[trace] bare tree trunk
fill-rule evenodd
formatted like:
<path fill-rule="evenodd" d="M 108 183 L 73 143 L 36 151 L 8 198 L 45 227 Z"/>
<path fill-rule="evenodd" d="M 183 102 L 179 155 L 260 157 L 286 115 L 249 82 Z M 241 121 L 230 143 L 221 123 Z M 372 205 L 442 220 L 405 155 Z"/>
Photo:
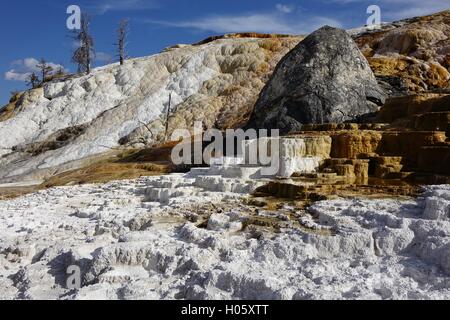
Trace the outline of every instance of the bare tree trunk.
<path fill-rule="evenodd" d="M 119 28 L 117 31 L 118 39 L 118 43 L 116 44 L 118 48 L 118 53 L 120 65 L 123 65 L 127 57 L 126 56 L 126 45 L 127 45 L 126 41 L 129 31 L 129 20 L 125 19 L 120 21 Z"/>
<path fill-rule="evenodd" d="M 86 41 L 86 70 L 87 74 L 90 74 L 91 70 L 91 49 L 92 51 L 89 41 Z"/>
<path fill-rule="evenodd" d="M 86 70 L 87 74 L 90 74 L 91 70 L 91 56 L 92 48 L 91 46 L 92 42 L 91 37 L 89 31 L 89 26 L 90 22 L 91 21 L 87 20 L 84 25 L 84 31 L 83 29 L 84 37 L 86 39 L 84 39 L 86 50 L 86 62 L 85 60 L 86 66 Z"/>
<path fill-rule="evenodd" d="M 166 116 L 165 133 L 165 141 L 167 141 L 168 137 L 167 138 L 168 132 L 169 122 L 169 118 L 171 110 L 171 107 L 172 93 L 170 93 L 169 98 L 169 103 Z"/>
<path fill-rule="evenodd" d="M 72 59 L 78 66 L 78 72 L 86 72 L 88 75 L 91 71 L 91 65 L 93 58 L 94 54 L 94 40 L 90 33 L 89 29 L 90 23 L 90 19 L 87 15 L 83 15 L 81 23 L 81 29 L 74 34 L 74 39 L 79 42 L 79 47 L 74 51 Z"/>

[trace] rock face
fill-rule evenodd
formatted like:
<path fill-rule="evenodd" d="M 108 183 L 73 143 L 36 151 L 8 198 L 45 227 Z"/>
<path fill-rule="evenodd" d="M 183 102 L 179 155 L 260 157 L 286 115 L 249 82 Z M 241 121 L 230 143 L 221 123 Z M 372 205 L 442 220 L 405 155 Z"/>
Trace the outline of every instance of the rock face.
<path fill-rule="evenodd" d="M 194 121 L 202 121 L 206 128 L 216 127 L 220 129 L 239 127 L 248 120 L 260 92 L 279 60 L 303 38 L 297 37 L 264 38 L 259 34 L 252 38 L 224 38 L 197 45 L 187 45 L 148 57 L 128 60 L 123 67 L 115 64 L 96 69 L 88 76 L 72 77 L 66 80 L 47 83 L 43 89 L 31 90 L 25 93 L 0 112 L 0 179 L 21 180 L 31 173 L 33 179 L 44 178 L 58 170 L 66 170 L 76 167 L 79 160 L 107 152 L 123 144 L 138 147 L 164 139 L 166 113 L 169 103 L 169 95 L 172 94 L 171 114 L 169 121 L 169 136 L 174 129 L 192 128 Z"/>
<path fill-rule="evenodd" d="M 248 126 L 259 128 L 278 128 L 285 132 L 300 129 L 302 124 L 319 123 L 339 123 L 355 119 L 363 115 L 375 112 L 385 102 L 385 95 L 383 91 L 378 85 L 367 61 L 361 53 L 352 38 L 343 30 L 326 26 L 311 34 L 281 60 L 274 72 L 271 79 L 262 92 Z"/>

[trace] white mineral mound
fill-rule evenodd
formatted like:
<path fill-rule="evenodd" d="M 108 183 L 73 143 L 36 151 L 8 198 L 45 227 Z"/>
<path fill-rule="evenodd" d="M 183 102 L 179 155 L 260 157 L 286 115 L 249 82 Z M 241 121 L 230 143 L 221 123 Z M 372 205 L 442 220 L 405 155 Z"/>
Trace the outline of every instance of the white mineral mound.
<path fill-rule="evenodd" d="M 130 60 L 122 67 L 116 64 L 96 69 L 89 75 L 46 84 L 44 88 L 25 92 L 12 118 L 0 123 L 0 180 L 22 180 L 23 175 L 56 167 L 108 151 L 118 146 L 121 139 L 134 144 L 144 138 L 148 142 L 157 140 L 164 128 L 163 122 L 169 103 L 169 95 L 172 94 L 173 115 L 170 122 L 171 128 L 191 128 L 195 120 L 203 121 L 206 127 L 221 125 L 225 127 L 240 122 L 251 109 L 268 76 L 281 57 L 301 39 L 294 38 L 266 39 L 249 38 L 241 39 L 222 39 L 200 45 L 177 47 L 153 56 Z M 55 140 L 59 142 L 59 147 L 43 148 L 39 151 L 39 144 Z M 67 130 L 82 127 L 77 134 L 67 138 Z M 154 136 L 144 129 L 143 124 L 148 124 L 152 129 Z"/>

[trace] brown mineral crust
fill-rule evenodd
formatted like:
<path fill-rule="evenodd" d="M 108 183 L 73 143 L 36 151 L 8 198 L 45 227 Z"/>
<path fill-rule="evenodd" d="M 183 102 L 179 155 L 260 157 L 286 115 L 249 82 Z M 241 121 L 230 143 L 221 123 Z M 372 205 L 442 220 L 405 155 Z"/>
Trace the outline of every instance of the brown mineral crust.
<path fill-rule="evenodd" d="M 371 67 L 377 77 L 387 77 L 393 79 L 398 79 L 405 84 L 407 93 L 425 92 L 426 90 L 449 88 L 450 69 L 450 9 L 432 15 L 410 19 L 383 26 L 381 30 L 368 31 L 354 36 L 355 42 L 368 60 Z"/>

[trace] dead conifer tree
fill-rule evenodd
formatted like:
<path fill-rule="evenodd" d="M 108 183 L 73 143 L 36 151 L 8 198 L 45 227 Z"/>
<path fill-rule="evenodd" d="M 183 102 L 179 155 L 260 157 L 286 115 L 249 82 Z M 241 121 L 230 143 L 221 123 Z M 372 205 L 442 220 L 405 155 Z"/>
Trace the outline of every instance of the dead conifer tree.
<path fill-rule="evenodd" d="M 168 136 L 169 124 L 171 110 L 172 98 L 172 93 L 170 93 L 169 96 L 169 102 L 166 115 L 165 124 L 165 133 L 164 138 L 166 142 L 168 140 Z"/>
<path fill-rule="evenodd" d="M 127 43 L 127 39 L 129 32 L 129 21 L 128 19 L 124 19 L 120 21 L 118 30 L 117 31 L 118 41 L 115 45 L 117 46 L 118 54 L 120 65 L 123 65 L 126 59 L 128 58 L 126 52 Z"/>
<path fill-rule="evenodd" d="M 72 57 L 72 61 L 78 65 L 78 72 L 84 72 L 90 74 L 92 61 L 93 61 L 95 56 L 94 47 L 94 40 L 90 33 L 90 17 L 87 15 L 83 15 L 81 21 L 81 27 L 79 30 L 75 30 L 74 37 L 75 41 L 77 41 L 78 45 L 74 52 Z"/>

